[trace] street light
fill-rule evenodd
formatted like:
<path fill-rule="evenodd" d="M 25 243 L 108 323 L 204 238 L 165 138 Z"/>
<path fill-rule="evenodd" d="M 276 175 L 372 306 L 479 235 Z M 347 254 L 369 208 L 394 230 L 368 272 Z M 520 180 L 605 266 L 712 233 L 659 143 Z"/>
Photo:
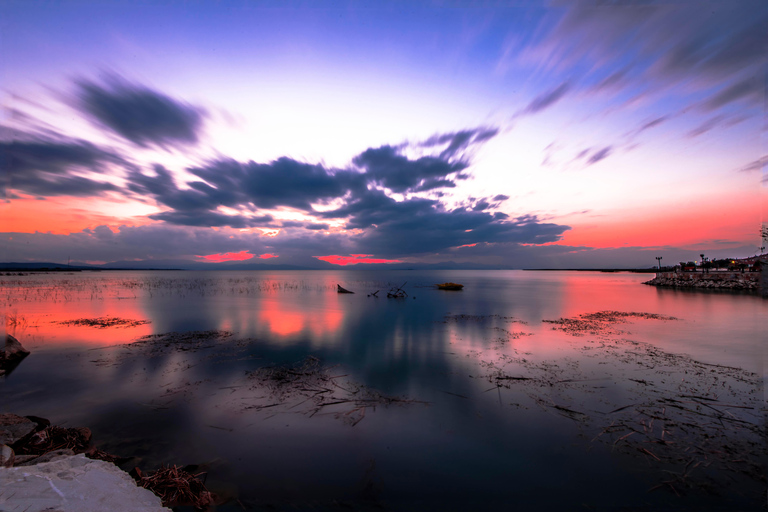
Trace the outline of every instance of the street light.
<path fill-rule="evenodd" d="M 658 266 L 660 272 L 661 270 L 661 259 L 662 261 L 663 257 L 657 257 L 654 259 L 657 259 L 658 263 Z"/>

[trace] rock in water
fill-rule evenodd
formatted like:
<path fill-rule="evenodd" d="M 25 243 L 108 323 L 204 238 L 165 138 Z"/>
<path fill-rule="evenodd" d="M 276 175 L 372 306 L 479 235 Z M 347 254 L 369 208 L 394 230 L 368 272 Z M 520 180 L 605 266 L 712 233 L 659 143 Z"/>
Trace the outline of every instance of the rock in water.
<path fill-rule="evenodd" d="M 9 334 L 6 336 L 5 353 L 5 359 L 10 360 L 18 358 L 20 359 L 25 357 L 31 353 L 24 348 L 18 340 L 14 337 Z"/>
<path fill-rule="evenodd" d="M 34 431 L 36 427 L 36 423 L 24 417 L 9 413 L 0 414 L 0 444 L 11 445 Z"/>
<path fill-rule="evenodd" d="M 4 349 L 0 353 L 0 376 L 10 373 L 30 352 L 21 345 L 16 338 L 10 335 L 7 335 Z"/>

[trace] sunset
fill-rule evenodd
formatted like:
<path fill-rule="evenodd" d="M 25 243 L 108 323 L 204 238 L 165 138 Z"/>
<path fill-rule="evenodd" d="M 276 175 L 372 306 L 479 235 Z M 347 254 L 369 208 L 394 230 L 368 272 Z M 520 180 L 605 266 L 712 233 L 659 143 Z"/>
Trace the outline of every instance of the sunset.
<path fill-rule="evenodd" d="M 639 510 L 712 511 L 757 510 L 765 507 L 765 323 L 768 292 L 768 169 L 766 101 L 768 4 L 765 0 L 355 0 L 4 0 L 0 2 L 0 300 L 5 342 L 0 358 L 0 510 L 11 512 L 312 511 Z"/>
<path fill-rule="evenodd" d="M 698 5 L 499 4 L 495 7 L 435 3 L 284 3 L 277 9 L 266 3 L 152 2 L 148 3 L 6 2 L 3 7 L 4 37 L 2 145 L 4 178 L 2 255 L 5 261 L 97 264 L 153 259 L 183 266 L 203 254 L 243 253 L 275 255 L 269 262 L 319 269 L 351 260 L 353 254 L 371 255 L 358 261 L 397 261 L 411 265 L 456 262 L 468 267 L 530 268 L 651 267 L 657 253 L 674 262 L 704 251 L 715 256 L 742 257 L 757 253 L 765 210 L 764 37 L 768 8 L 761 2 Z"/>

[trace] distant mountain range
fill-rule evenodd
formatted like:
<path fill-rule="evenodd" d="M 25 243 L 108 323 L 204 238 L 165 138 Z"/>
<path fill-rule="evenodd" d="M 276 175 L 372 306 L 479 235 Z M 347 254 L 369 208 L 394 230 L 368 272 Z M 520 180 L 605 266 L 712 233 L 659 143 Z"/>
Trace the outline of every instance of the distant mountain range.
<path fill-rule="evenodd" d="M 42 271 L 46 270 L 59 271 L 140 270 L 183 270 L 238 271 L 261 270 L 271 271 L 284 270 L 511 270 L 515 268 L 476 264 L 469 266 L 465 263 L 459 263 L 451 261 L 434 264 L 414 264 L 410 263 L 388 264 L 362 264 L 343 266 L 335 265 L 318 260 L 305 265 L 239 262 L 208 263 L 183 260 L 144 260 L 142 261 L 119 261 L 98 265 L 89 264 L 81 262 L 72 262 L 68 265 L 59 263 L 47 262 L 0 262 L 0 271 Z M 601 269 L 597 268 L 571 269 L 540 269 L 544 270 L 584 270 L 625 271 L 629 270 L 652 271 L 652 268 L 635 269 L 623 268 Z"/>
<path fill-rule="evenodd" d="M 227 270 L 235 271 L 252 270 L 437 270 L 480 269 L 497 270 L 497 266 L 480 265 L 476 264 L 470 267 L 463 263 L 451 262 L 444 262 L 437 264 L 362 264 L 343 266 L 335 265 L 318 260 L 314 265 L 298 265 L 242 262 L 206 263 L 182 260 L 145 260 L 141 261 L 119 261 L 98 265 L 89 264 L 81 262 L 72 262 L 68 265 L 59 263 L 47 262 L 0 262 L 0 271 L 23 270 L 33 271 L 50 270 L 94 271 L 99 270 Z"/>

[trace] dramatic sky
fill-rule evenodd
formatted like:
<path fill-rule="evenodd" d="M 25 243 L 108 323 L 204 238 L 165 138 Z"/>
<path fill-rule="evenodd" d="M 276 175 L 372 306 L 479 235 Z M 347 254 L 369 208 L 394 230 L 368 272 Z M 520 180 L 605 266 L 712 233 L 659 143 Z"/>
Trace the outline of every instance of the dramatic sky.
<path fill-rule="evenodd" d="M 698 254 L 741 257 L 757 252 L 767 208 L 766 93 L 768 41 L 768 2 L 747 0 L 539 2 L 527 1 L 187 1 L 146 0 L 127 2 L 4 0 L 0 4 L 0 164 L 1 168 L 0 261 L 161 261 L 277 263 L 310 266 L 399 262 L 410 264 L 448 262 L 507 267 L 648 266 L 698 258 Z"/>

